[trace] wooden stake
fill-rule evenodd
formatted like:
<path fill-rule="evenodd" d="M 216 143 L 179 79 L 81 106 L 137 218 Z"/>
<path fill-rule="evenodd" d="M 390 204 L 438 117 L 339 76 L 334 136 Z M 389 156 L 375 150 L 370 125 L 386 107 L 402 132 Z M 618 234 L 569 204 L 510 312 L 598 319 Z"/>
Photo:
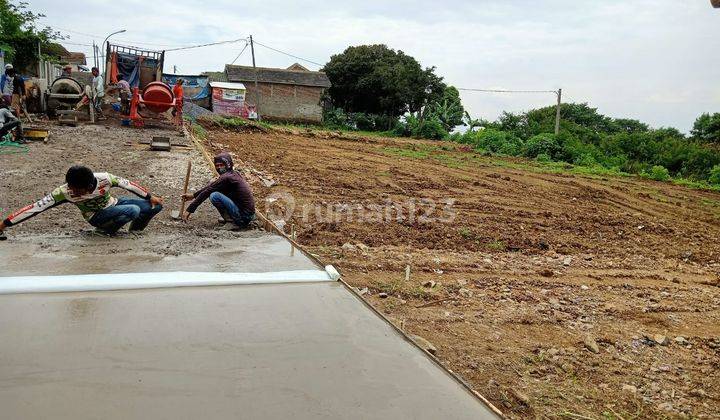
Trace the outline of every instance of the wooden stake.
<path fill-rule="evenodd" d="M 407 265 L 405 269 L 405 280 L 406 282 L 409 281 L 410 277 L 410 265 Z"/>
<path fill-rule="evenodd" d="M 291 224 L 291 227 L 290 238 L 294 241 L 296 237 L 295 233 L 294 224 Z M 291 250 L 290 255 L 293 256 L 294 256 L 295 250 L 295 248 L 294 244 L 291 243 Z"/>
<path fill-rule="evenodd" d="M 188 160 L 186 176 L 184 182 L 183 195 L 187 194 L 189 182 L 190 174 L 191 176 L 192 161 Z M 181 198 L 180 217 L 182 217 L 184 213 L 185 209 L 186 202 L 184 198 Z"/>

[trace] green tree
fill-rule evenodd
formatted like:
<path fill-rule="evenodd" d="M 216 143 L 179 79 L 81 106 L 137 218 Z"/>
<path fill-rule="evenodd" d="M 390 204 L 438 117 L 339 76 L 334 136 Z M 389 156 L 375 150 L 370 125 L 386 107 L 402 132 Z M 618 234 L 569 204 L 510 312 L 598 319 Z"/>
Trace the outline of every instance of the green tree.
<path fill-rule="evenodd" d="M 54 39 L 62 39 L 59 33 L 48 27 L 40 28 L 36 26 L 38 19 L 45 16 L 28 10 L 28 3 L 23 1 L 15 3 L 8 0 L 0 0 L 0 48 L 7 52 L 7 62 L 12 62 L 19 72 L 26 71 L 34 65 L 39 58 L 38 53 L 38 46 L 48 48 Z"/>
<path fill-rule="evenodd" d="M 646 124 L 639 121 L 640 120 L 632 119 L 619 118 L 612 120 L 617 127 L 617 131 L 627 133 L 640 133 L 649 131 L 649 126 Z"/>
<path fill-rule="evenodd" d="M 691 134 L 699 140 L 707 142 L 720 143 L 720 113 L 708 114 L 710 113 L 704 113 L 697 118 L 692 129 Z"/>
<path fill-rule="evenodd" d="M 379 44 L 348 47 L 343 53 L 332 56 L 322 70 L 326 73 L 332 84 L 329 90 L 329 95 L 334 106 L 341 108 L 346 112 L 358 112 L 398 117 L 408 112 L 417 113 L 434 98 L 442 97 L 445 87 L 441 78 L 434 74 L 434 68 L 423 68 L 414 58 L 402 52 L 391 49 L 384 45 Z"/>
<path fill-rule="evenodd" d="M 463 119 L 465 111 L 462 105 L 458 90 L 452 86 L 447 86 L 444 90 L 442 96 L 437 101 L 429 103 L 426 109 L 426 116 L 430 116 L 435 117 L 439 120 L 446 131 L 452 131 L 456 126 L 465 125 Z"/>

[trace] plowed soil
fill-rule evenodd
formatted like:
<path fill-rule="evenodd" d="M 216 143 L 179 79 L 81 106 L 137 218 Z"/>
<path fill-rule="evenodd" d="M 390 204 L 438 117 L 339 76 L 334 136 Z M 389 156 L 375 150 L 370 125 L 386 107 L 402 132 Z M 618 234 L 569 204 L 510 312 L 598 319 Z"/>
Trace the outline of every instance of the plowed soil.
<path fill-rule="evenodd" d="M 575 173 L 571 167 L 553 171 L 528 161 L 481 156 L 452 143 L 357 137 L 320 131 L 278 130 L 239 132 L 215 128 L 208 131 L 207 146 L 212 151 L 229 150 L 242 160 L 258 200 L 258 206 L 276 219 L 284 219 L 286 232 L 295 231 L 301 244 L 341 270 L 345 279 L 404 330 L 430 340 L 439 360 L 463 378 L 511 418 L 642 418 L 685 417 L 716 418 L 720 410 L 720 245 L 720 194 L 635 178 L 605 177 Z M 282 215 L 290 207 L 290 218 Z"/>

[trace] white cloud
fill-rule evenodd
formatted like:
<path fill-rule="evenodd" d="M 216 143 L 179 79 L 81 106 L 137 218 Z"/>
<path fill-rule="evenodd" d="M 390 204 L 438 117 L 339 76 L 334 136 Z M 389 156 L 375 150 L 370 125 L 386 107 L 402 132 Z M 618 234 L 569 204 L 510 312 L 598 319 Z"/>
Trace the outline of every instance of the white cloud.
<path fill-rule="evenodd" d="M 49 0 L 34 0 L 31 5 L 47 15 L 46 23 L 75 31 L 98 35 L 96 41 L 118 27 L 129 30 L 115 39 L 174 45 L 196 44 L 243 37 L 251 33 L 258 41 L 321 63 L 348 46 L 369 43 L 383 43 L 414 56 L 425 66 L 435 66 L 448 83 L 461 87 L 500 86 L 517 89 L 563 89 L 568 100 L 588 102 L 610 116 L 638 118 L 655 126 L 675 126 L 687 132 L 699 113 L 720 110 L 720 53 L 720 12 L 701 0 L 611 0 L 599 1 L 549 0 L 541 2 L 528 0 L 463 1 L 397 0 L 393 2 L 370 1 L 264 1 L 254 0 L 199 3 L 187 1 L 75 1 L 70 12 L 66 3 Z M 473 115 L 493 119 L 503 110 L 517 111 L 553 103 L 554 95 L 492 95 L 462 92 L 463 101 Z M 219 70 L 240 52 L 242 43 L 168 53 L 166 71 L 176 64 L 181 73 Z M 287 66 L 295 60 L 257 46 L 257 64 L 265 66 Z M 92 37 L 70 33 L 72 42 L 89 43 Z M 249 64 L 248 50 L 238 62 Z M 68 45 L 72 49 L 90 51 L 88 47 Z"/>

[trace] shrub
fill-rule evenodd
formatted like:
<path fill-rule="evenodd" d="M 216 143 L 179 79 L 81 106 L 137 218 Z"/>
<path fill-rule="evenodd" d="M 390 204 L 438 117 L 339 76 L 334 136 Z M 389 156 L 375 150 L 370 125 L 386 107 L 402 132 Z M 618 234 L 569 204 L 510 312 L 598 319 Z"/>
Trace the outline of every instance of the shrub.
<path fill-rule="evenodd" d="M 542 154 L 537 155 L 535 159 L 539 162 L 551 162 L 552 160 L 550 156 L 546 154 L 542 153 Z"/>
<path fill-rule="evenodd" d="M 660 181 L 666 181 L 670 179 L 669 171 L 665 167 L 658 165 L 656 165 L 651 168 L 649 173 L 644 171 L 644 177 L 655 180 Z"/>
<path fill-rule="evenodd" d="M 708 178 L 708 182 L 715 185 L 720 185 L 720 164 L 717 164 L 712 167 Z"/>
<path fill-rule="evenodd" d="M 416 128 L 412 133 L 413 137 L 427 139 L 441 140 L 447 137 L 448 133 L 445 129 L 441 121 L 434 117 L 432 118 L 427 118 L 419 122 Z"/>
<path fill-rule="evenodd" d="M 351 130 L 352 128 L 349 124 L 349 120 L 347 114 L 340 108 L 331 108 L 323 112 L 323 125 L 329 128 L 334 129 L 347 130 Z"/>
<path fill-rule="evenodd" d="M 402 137 L 411 137 L 416 130 L 419 124 L 419 120 L 413 115 L 407 115 L 397 122 L 397 124 L 391 129 L 391 133 L 395 136 Z"/>
<path fill-rule="evenodd" d="M 592 154 L 586 153 L 580 156 L 574 160 L 574 164 L 582 166 L 593 167 L 591 166 L 596 166 L 599 164 L 598 163 Z"/>
<path fill-rule="evenodd" d="M 511 133 L 503 132 L 491 129 L 487 129 L 479 132 L 477 146 L 485 150 L 500 154 L 514 156 L 520 155 L 523 144 L 520 139 Z"/>
<path fill-rule="evenodd" d="M 523 150 L 523 154 L 528 157 L 534 158 L 542 154 L 549 156 L 551 159 L 555 159 L 563 152 L 562 148 L 558 142 L 555 135 L 551 134 L 538 134 L 538 135 L 531 137 L 524 146 Z"/>

